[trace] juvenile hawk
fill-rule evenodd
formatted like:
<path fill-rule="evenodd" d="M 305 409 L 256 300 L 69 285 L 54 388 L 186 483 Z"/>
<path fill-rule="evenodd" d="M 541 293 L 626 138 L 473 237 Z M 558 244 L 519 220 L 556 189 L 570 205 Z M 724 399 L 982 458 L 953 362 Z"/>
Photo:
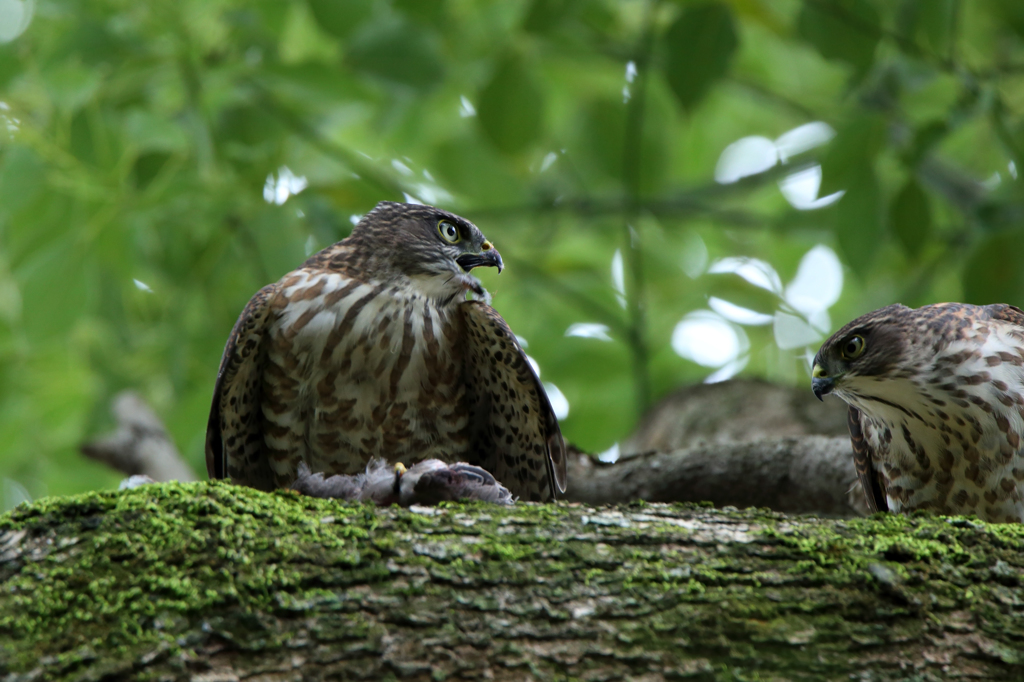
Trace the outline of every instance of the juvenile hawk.
<path fill-rule="evenodd" d="M 897 303 L 851 321 L 823 344 L 814 361 L 812 388 L 818 398 L 832 392 L 849 405 L 849 424 L 857 470 L 872 510 L 912 511 L 923 510 L 938 514 L 973 514 L 992 522 L 1018 522 L 1024 520 L 1024 462 L 1021 439 L 1024 428 L 1024 311 L 1005 304 L 982 306 L 945 303 L 910 309 Z"/>
<path fill-rule="evenodd" d="M 429 206 L 382 202 L 362 219 L 347 238 L 312 256 L 298 269 L 260 290 L 243 310 L 228 339 L 215 387 L 207 434 L 206 451 L 208 475 L 265 490 L 289 486 L 295 481 L 302 462 L 314 473 L 353 475 L 363 472 L 375 457 L 409 466 L 431 459 L 481 466 L 520 499 L 548 500 L 565 490 L 566 464 L 564 445 L 556 419 L 544 391 L 510 328 L 496 311 L 482 300 L 466 300 L 466 292 L 486 293 L 469 271 L 477 266 L 503 267 L 501 256 L 475 225 L 462 218 Z"/>

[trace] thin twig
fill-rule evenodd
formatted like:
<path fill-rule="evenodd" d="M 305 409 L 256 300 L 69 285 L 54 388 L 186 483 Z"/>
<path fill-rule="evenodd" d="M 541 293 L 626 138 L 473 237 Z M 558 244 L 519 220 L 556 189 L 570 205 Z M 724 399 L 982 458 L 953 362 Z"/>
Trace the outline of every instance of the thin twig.
<path fill-rule="evenodd" d="M 628 337 L 628 326 L 615 311 L 611 310 L 599 301 L 568 284 L 564 280 L 553 276 L 545 270 L 537 267 L 530 262 L 510 256 L 505 259 L 512 268 L 525 274 L 528 281 L 542 287 L 545 292 L 550 293 L 572 302 L 583 311 L 605 324 L 617 334 L 622 337 Z"/>
<path fill-rule="evenodd" d="M 772 223 L 772 218 L 754 212 L 738 209 L 724 209 L 713 206 L 710 202 L 748 195 L 753 190 L 815 165 L 817 160 L 809 157 L 800 161 L 776 166 L 766 171 L 745 177 L 734 183 L 724 184 L 714 182 L 678 192 L 667 198 L 635 198 L 632 205 L 639 213 L 661 216 L 681 217 L 690 216 L 709 216 L 732 227 L 749 228 L 761 228 Z M 612 215 L 620 215 L 627 211 L 631 200 L 627 197 L 605 197 L 598 199 L 579 197 L 561 198 L 557 201 L 538 201 L 533 203 L 499 206 L 482 206 L 465 210 L 476 218 L 525 214 L 567 212 L 584 217 Z"/>
<path fill-rule="evenodd" d="M 638 220 L 640 216 L 643 133 L 647 80 L 654 40 L 654 20 L 659 0 L 650 0 L 647 5 L 643 32 L 635 61 L 636 73 L 632 95 L 627 104 L 627 115 L 623 154 L 623 182 L 626 192 L 626 201 L 623 213 L 624 249 L 626 268 L 630 276 L 630 286 L 625 287 L 629 324 L 626 337 L 631 354 L 638 415 L 642 415 L 648 408 L 651 398 L 645 307 L 645 286 L 642 237 L 639 231 Z"/>
<path fill-rule="evenodd" d="M 293 111 L 270 91 L 265 85 L 250 79 L 247 83 L 254 89 L 260 102 L 269 113 L 322 153 L 342 163 L 362 179 L 376 184 L 396 198 L 413 191 L 403 185 L 401 181 L 380 170 L 377 166 L 362 157 L 357 153 L 325 137 L 302 117 Z"/>
<path fill-rule="evenodd" d="M 250 264 L 256 272 L 257 280 L 262 283 L 267 283 L 273 280 L 267 269 L 255 237 L 247 225 L 236 215 L 232 214 L 225 217 L 225 221 L 228 231 L 237 235 L 244 250 L 248 252 Z"/>
<path fill-rule="evenodd" d="M 770 89 L 762 84 L 754 82 L 734 76 L 726 78 L 731 82 L 751 91 L 760 96 L 777 104 L 780 104 L 802 117 L 810 121 L 821 120 L 821 116 L 806 106 L 787 96 Z"/>

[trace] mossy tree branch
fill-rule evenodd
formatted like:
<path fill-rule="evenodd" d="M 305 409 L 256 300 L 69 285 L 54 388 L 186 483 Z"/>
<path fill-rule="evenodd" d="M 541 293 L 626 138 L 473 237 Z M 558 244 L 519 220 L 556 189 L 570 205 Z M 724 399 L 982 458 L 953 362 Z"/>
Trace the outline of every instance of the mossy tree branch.
<path fill-rule="evenodd" d="M 773 513 L 648 504 L 599 509 L 576 505 L 450 506 L 439 509 L 406 509 L 343 505 L 282 492 L 267 494 L 221 483 L 168 484 L 36 501 L 0 518 L 0 676 L 7 680 L 138 679 L 382 679 L 607 679 L 786 680 L 857 679 L 1017 679 L 1024 675 L 1024 587 L 1024 527 L 994 526 L 963 519 L 887 516 L 838 521 Z"/>

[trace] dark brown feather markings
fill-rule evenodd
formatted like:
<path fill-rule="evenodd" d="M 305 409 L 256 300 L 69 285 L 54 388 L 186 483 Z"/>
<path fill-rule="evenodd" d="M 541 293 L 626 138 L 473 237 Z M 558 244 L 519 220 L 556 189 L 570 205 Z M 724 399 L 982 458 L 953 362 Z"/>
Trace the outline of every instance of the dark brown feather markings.
<path fill-rule="evenodd" d="M 480 301 L 462 301 L 464 290 L 484 291 L 438 249 L 437 221 L 446 220 L 457 226 L 468 247 L 480 248 L 484 236 L 469 221 L 432 207 L 384 202 L 364 217 L 350 237 L 309 258 L 302 267 L 259 291 L 243 310 L 228 339 L 214 391 L 207 434 L 207 463 L 210 476 L 265 489 L 291 483 L 305 455 L 271 445 L 270 441 L 335 452 L 337 457 L 362 459 L 338 467 L 342 470 L 363 469 L 369 459 L 399 449 L 438 447 L 438 436 L 448 442 L 447 456 L 481 464 L 522 499 L 547 501 L 565 489 L 565 447 L 549 400 L 507 324 L 493 308 Z M 442 282 L 436 296 L 419 296 L 411 276 Z M 426 372 L 419 381 L 420 399 L 409 400 L 410 371 L 413 361 Z M 346 384 L 378 388 L 342 399 L 335 391 Z M 296 442 L 294 418 L 314 419 L 319 421 Z M 337 317 L 329 328 L 319 314 L 326 310 Z M 408 428 L 417 422 L 431 427 L 422 434 Z M 310 365 L 306 348 L 315 350 L 319 364 Z M 363 401 L 372 394 L 382 401 L 371 407 Z M 268 344 L 269 330 L 276 329 L 276 341 Z M 328 289 L 328 275 L 341 279 Z M 444 405 L 450 394 L 460 402 Z M 439 480 L 462 480 L 445 474 Z M 468 419 L 471 428 L 458 427 Z"/>
<path fill-rule="evenodd" d="M 848 411 L 848 423 L 853 451 L 855 467 L 860 482 L 864 490 L 870 512 L 888 511 L 888 506 L 879 476 L 874 468 L 871 449 L 864 437 L 860 412 L 855 408 L 851 406 Z"/>
<path fill-rule="evenodd" d="M 1024 471 L 1021 433 L 1017 431 L 1018 415 L 1024 418 L 1024 383 L 1017 367 L 1024 365 L 1024 310 L 1005 304 L 978 306 L 956 303 L 944 303 L 912 309 L 897 304 L 871 312 L 847 324 L 824 343 L 815 358 L 816 392 L 826 385 L 849 404 L 849 425 L 855 465 L 871 510 L 911 511 L 916 509 L 951 514 L 975 514 L 994 522 L 1024 522 Z M 864 351 L 849 358 L 841 351 L 855 334 L 864 338 Z"/>

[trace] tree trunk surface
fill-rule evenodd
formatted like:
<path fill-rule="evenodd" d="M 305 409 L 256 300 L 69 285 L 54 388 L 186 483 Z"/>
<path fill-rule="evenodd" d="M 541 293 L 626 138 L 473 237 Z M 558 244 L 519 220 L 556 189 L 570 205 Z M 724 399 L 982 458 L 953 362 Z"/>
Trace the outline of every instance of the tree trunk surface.
<path fill-rule="evenodd" d="M 857 476 L 849 437 L 802 436 L 771 440 L 706 444 L 669 452 L 648 452 L 624 456 L 613 464 L 603 464 L 589 456 L 574 453 L 569 457 L 567 500 L 592 505 L 618 504 L 636 500 L 655 502 L 710 502 L 717 506 L 758 506 L 792 514 L 816 514 L 841 517 L 869 514 L 864 492 Z"/>
<path fill-rule="evenodd" d="M 44 499 L 0 517 L 0 680 L 28 680 L 442 680 L 446 679 L 713 680 L 1007 680 L 1024 678 L 1024 529 L 1018 525 L 989 525 L 963 518 L 883 516 L 840 520 L 684 505 L 643 504 L 597 509 L 577 504 L 493 506 L 483 504 L 381 509 L 203 482 L 146 485 L 133 490 Z"/>

